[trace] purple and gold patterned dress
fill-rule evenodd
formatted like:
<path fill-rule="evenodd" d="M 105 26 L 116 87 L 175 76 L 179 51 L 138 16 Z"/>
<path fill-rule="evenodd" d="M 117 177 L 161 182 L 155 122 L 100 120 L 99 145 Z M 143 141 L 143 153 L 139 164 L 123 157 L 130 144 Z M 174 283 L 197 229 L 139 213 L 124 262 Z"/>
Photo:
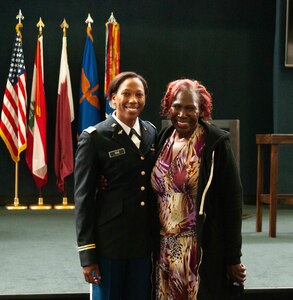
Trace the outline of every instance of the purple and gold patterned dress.
<path fill-rule="evenodd" d="M 156 265 L 156 299 L 161 300 L 192 300 L 196 299 L 197 288 L 198 284 L 197 279 L 197 257 L 195 229 L 196 221 L 196 194 L 197 190 L 202 149 L 204 145 L 205 137 L 204 130 L 202 126 L 198 124 L 194 132 L 188 141 L 184 143 L 178 153 L 173 157 L 173 148 L 175 140 L 175 129 L 169 139 L 167 139 L 157 160 L 152 173 L 152 185 L 157 194 L 159 211 L 159 215 L 161 226 L 160 256 Z"/>

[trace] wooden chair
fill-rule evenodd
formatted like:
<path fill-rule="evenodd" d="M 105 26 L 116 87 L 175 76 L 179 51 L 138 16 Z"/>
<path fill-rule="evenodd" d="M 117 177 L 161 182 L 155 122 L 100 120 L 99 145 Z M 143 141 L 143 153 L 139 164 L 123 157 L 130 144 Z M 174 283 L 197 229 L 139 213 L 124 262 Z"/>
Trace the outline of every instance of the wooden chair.
<path fill-rule="evenodd" d="M 293 194 L 278 194 L 278 145 L 293 144 L 293 134 L 256 134 L 256 144 L 258 145 L 257 168 L 257 180 L 256 203 L 256 231 L 261 233 L 262 229 L 262 213 L 263 203 L 269 204 L 269 237 L 276 237 L 276 217 L 277 205 L 278 203 L 287 204 L 293 204 Z M 264 146 L 269 144 L 270 148 L 270 179 L 269 194 L 264 194 L 263 191 L 264 167 Z"/>

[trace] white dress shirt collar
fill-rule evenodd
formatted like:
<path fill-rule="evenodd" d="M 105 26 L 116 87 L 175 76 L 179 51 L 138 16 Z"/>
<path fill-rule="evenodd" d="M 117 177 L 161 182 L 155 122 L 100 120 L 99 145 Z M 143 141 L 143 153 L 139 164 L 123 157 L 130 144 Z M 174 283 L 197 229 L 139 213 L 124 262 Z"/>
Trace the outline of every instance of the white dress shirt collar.
<path fill-rule="evenodd" d="M 120 120 L 118 119 L 116 115 L 116 111 L 115 110 L 112 114 L 113 118 L 116 120 L 126 133 L 128 135 L 129 135 L 131 128 Z M 135 123 L 133 127 L 132 128 L 134 128 L 139 135 L 141 135 L 140 125 L 139 122 L 139 118 L 137 118 Z"/>

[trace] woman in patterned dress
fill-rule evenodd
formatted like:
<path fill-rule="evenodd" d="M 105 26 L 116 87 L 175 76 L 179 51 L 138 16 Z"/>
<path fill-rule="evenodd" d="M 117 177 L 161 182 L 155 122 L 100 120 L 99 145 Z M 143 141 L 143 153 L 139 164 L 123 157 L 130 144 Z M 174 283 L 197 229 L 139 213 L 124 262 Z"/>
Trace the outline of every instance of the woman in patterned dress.
<path fill-rule="evenodd" d="M 167 116 L 172 122 L 171 126 L 162 130 L 159 137 L 157 148 L 159 154 L 152 175 L 152 185 L 157 195 L 160 224 L 160 251 L 156 264 L 156 277 L 155 298 L 159 300 L 187 300 L 202 299 L 206 300 L 229 299 L 228 279 L 243 285 L 246 278 L 246 268 L 241 262 L 241 222 L 242 188 L 239 175 L 229 141 L 229 134 L 208 122 L 211 118 L 212 102 L 210 93 L 197 81 L 186 79 L 181 79 L 169 83 L 166 93 L 161 103 L 162 115 Z"/>

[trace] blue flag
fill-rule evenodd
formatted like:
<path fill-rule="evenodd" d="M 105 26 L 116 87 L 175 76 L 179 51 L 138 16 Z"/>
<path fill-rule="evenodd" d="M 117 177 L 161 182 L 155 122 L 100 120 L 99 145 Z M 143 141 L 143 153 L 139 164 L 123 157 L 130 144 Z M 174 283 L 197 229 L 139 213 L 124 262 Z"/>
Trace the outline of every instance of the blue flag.
<path fill-rule="evenodd" d="M 81 75 L 80 99 L 79 112 L 78 131 L 78 135 L 87 127 L 95 125 L 101 121 L 100 112 L 100 105 L 98 92 L 99 88 L 97 67 L 95 55 L 93 42 L 93 38 L 91 34 L 91 27 L 87 27 L 87 34 L 83 57 Z"/>

